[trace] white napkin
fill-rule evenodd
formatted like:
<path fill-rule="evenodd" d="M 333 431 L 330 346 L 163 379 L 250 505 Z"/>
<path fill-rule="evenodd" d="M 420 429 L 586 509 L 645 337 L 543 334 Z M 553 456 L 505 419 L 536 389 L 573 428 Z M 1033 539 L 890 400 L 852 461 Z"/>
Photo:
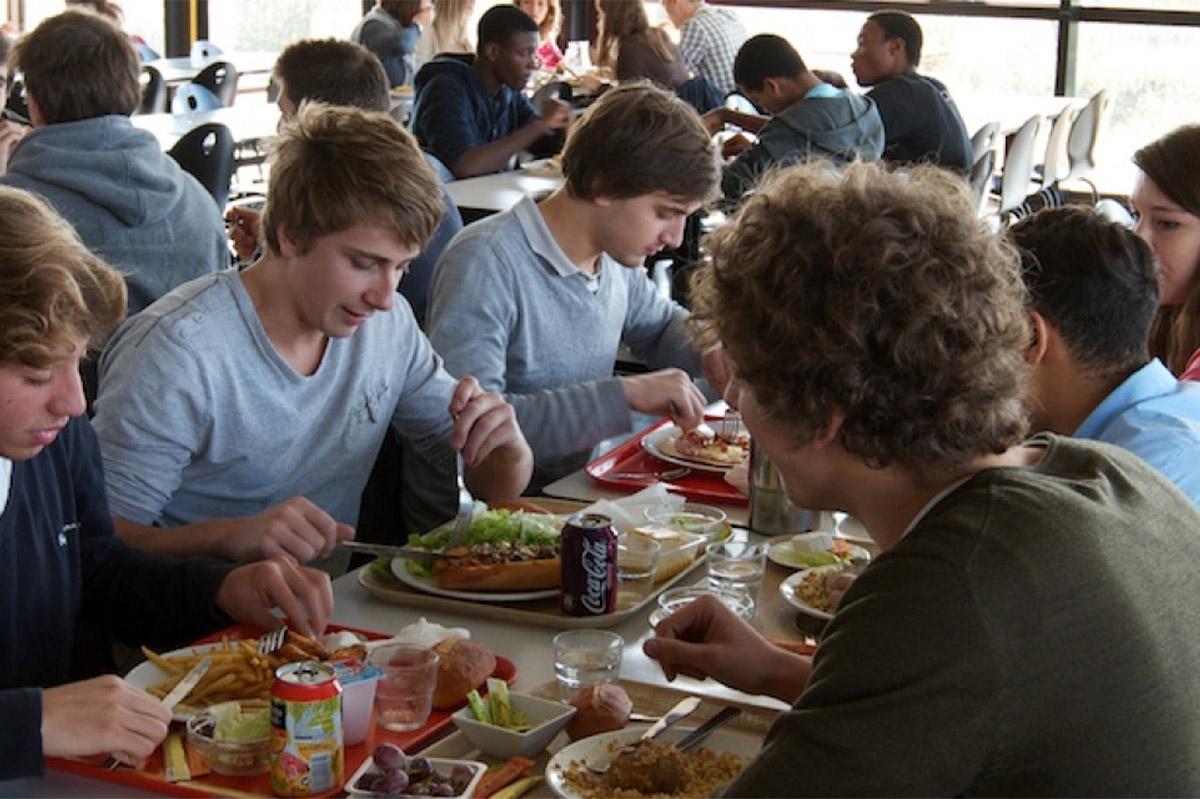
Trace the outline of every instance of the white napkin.
<path fill-rule="evenodd" d="M 680 507 L 685 503 L 684 497 L 669 493 L 663 484 L 655 484 L 629 496 L 614 500 L 601 499 L 584 509 L 584 513 L 598 513 L 607 516 L 613 520 L 613 525 L 618 533 L 626 533 L 646 523 L 645 509 L 651 507 Z"/>
<path fill-rule="evenodd" d="M 373 640 L 366 642 L 368 651 L 387 644 L 403 644 L 420 647 L 430 648 L 441 641 L 451 637 L 468 639 L 472 636 L 467 628 L 448 628 L 420 617 L 418 621 L 403 628 L 390 638 Z M 332 633 L 323 637 L 322 642 L 327 648 L 334 649 L 361 642 L 355 634 L 344 632 Z M 345 641 L 336 637 L 349 635 L 355 640 Z"/>

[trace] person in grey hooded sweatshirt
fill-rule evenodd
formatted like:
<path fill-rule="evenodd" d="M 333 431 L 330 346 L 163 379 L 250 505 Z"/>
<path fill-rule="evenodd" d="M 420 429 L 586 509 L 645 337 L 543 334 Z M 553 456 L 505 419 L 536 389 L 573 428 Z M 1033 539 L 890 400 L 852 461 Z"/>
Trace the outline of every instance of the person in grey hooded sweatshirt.
<path fill-rule="evenodd" d="M 765 33 L 748 39 L 738 52 L 734 65 L 734 76 L 740 93 L 773 116 L 767 117 L 741 113 L 726 108 L 714 109 L 704 117 L 711 133 L 730 123 L 758 135 L 755 142 L 739 135 L 726 143 L 723 155 L 737 157 L 724 171 L 721 190 L 731 206 L 738 203 L 768 169 L 821 157 L 841 164 L 855 160 L 874 161 L 881 157 L 886 137 L 877 107 L 871 98 L 829 85 L 811 72 L 795 49 L 782 37 Z"/>
<path fill-rule="evenodd" d="M 228 266 L 230 258 L 221 215 L 210 194 L 165 153 L 153 135 L 133 126 L 129 118 L 140 99 L 138 58 L 126 35 L 105 18 L 87 11 L 71 10 L 47 19 L 18 43 L 13 55 L 14 67 L 24 73 L 27 100 L 34 128 L 15 148 L 0 183 L 27 190 L 41 196 L 74 227 L 86 247 L 123 273 L 128 289 L 128 313 L 135 313 L 183 282 Z"/>

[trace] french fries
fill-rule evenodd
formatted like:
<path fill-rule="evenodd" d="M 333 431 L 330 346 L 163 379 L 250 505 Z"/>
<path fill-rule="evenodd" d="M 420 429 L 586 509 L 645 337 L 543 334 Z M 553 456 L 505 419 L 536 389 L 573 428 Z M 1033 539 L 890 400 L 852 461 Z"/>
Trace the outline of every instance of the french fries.
<path fill-rule="evenodd" d="M 198 652 L 194 649 L 187 655 L 165 657 L 143 646 L 142 651 L 146 658 L 170 676 L 163 681 L 145 690 L 161 700 L 191 669 L 205 655 L 212 657 L 213 663 L 198 683 L 181 703 L 194 706 L 243 699 L 268 699 L 275 672 L 279 666 L 299 660 L 327 660 L 331 655 L 317 642 L 289 631 L 286 645 L 278 651 L 269 655 L 258 654 L 258 640 L 233 640 L 223 637 L 219 646 L 209 651 Z"/>

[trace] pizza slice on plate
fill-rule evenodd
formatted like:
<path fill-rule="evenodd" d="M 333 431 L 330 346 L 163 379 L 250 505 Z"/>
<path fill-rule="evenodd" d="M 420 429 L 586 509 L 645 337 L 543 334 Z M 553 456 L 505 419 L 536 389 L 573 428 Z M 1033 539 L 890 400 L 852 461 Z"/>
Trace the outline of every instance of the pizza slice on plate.
<path fill-rule="evenodd" d="M 728 439 L 712 435 L 706 435 L 696 430 L 679 433 L 669 444 L 677 457 L 702 463 L 720 466 L 734 466 L 743 462 L 749 457 L 750 447 L 750 438 L 748 433 L 742 432 Z"/>

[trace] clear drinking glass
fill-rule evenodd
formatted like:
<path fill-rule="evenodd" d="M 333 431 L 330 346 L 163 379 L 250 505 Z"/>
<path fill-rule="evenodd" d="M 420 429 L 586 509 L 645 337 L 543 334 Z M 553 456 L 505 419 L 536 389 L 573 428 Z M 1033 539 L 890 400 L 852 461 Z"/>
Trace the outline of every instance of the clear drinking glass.
<path fill-rule="evenodd" d="M 553 640 L 555 674 L 558 681 L 560 698 L 567 702 L 584 686 L 615 682 L 619 675 L 624 640 L 620 635 L 606 630 L 577 629 L 560 632 Z"/>
<path fill-rule="evenodd" d="M 380 647 L 369 654 L 369 662 L 384 672 L 376 687 L 375 710 L 378 723 L 389 730 L 406 731 L 417 729 L 425 724 L 431 712 L 433 692 L 436 684 L 438 655 L 430 649 L 402 644 L 393 644 Z"/>

